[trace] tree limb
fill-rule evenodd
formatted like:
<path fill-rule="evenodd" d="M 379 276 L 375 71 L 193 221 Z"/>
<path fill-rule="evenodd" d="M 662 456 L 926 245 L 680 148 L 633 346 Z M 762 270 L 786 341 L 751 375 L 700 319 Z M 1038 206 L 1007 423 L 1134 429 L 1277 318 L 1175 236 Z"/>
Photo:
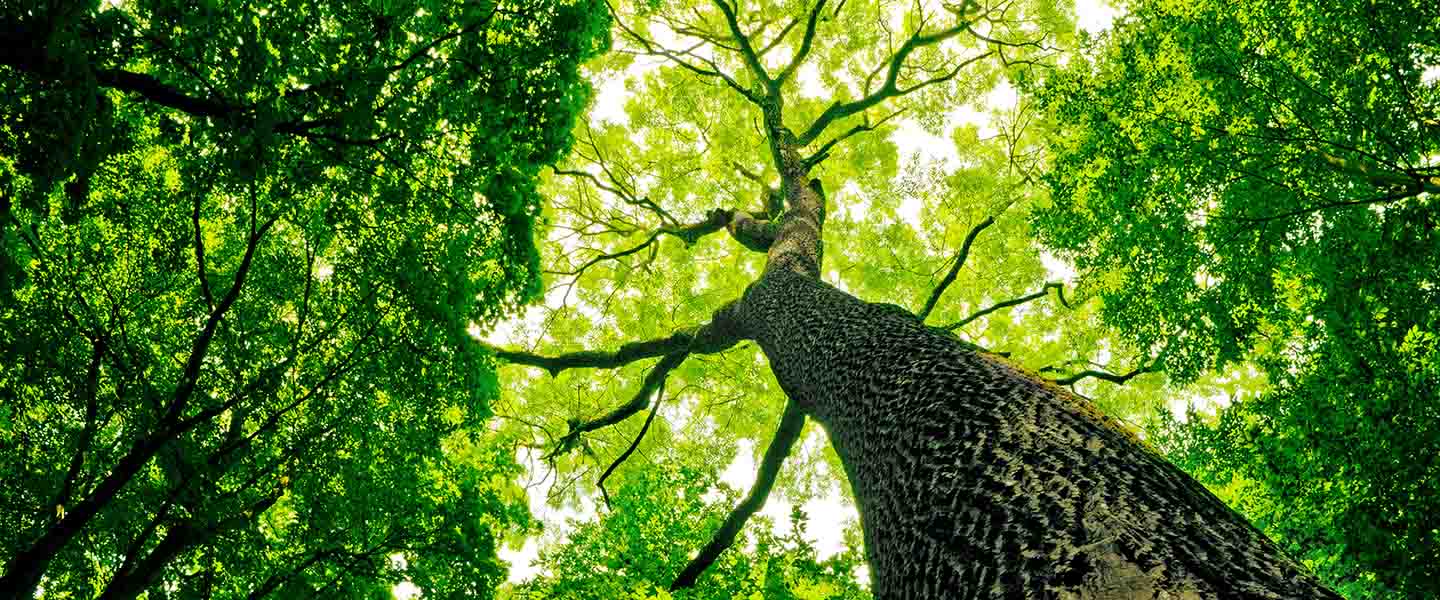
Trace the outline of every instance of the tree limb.
<path fill-rule="evenodd" d="M 732 36 L 740 47 L 742 58 L 752 73 L 762 84 L 768 95 L 773 96 L 778 90 L 778 81 L 770 77 L 760 62 L 759 57 L 752 46 L 748 37 L 740 29 L 734 7 L 730 6 L 726 0 L 713 0 L 723 14 Z"/>
<path fill-rule="evenodd" d="M 607 490 L 604 484 L 617 468 L 631 456 L 645 436 L 658 411 L 659 405 L 663 397 L 665 380 L 662 380 L 656 392 L 656 397 L 651 406 L 650 412 L 636 436 L 626 450 L 612 462 L 595 484 L 600 490 L 607 508 L 611 508 L 611 501 Z"/>
<path fill-rule="evenodd" d="M 1052 288 L 1058 291 L 1062 304 L 1069 305 L 1064 301 L 1062 284 L 1052 282 L 1044 285 L 1039 291 L 1016 298 L 996 303 L 942 328 L 946 330 L 953 331 L 970 323 L 979 318 L 999 310 L 1023 304 L 1045 296 Z"/>
<path fill-rule="evenodd" d="M 205 248 L 201 224 L 201 210 L 205 193 L 197 191 L 191 193 L 194 195 L 192 215 L 192 223 L 194 234 L 194 253 L 197 265 L 197 272 L 201 291 L 208 309 L 214 310 L 215 302 L 209 283 L 206 271 Z"/>
<path fill-rule="evenodd" d="M 80 439 L 73 455 L 65 478 L 53 504 L 57 507 L 57 520 L 63 513 L 63 506 L 67 503 L 76 480 L 83 466 L 85 454 L 89 451 L 97 429 L 98 409 L 98 384 L 102 359 L 107 351 L 106 347 L 107 343 L 103 336 L 92 341 L 93 350 L 91 361 L 88 366 L 85 382 L 80 392 L 85 401 L 86 409 L 85 421 Z"/>
<path fill-rule="evenodd" d="M 733 510 L 708 543 L 680 574 L 669 588 L 674 591 L 693 586 L 704 570 L 714 563 L 722 552 L 730 547 L 749 518 L 763 506 L 771 491 L 784 461 L 799 438 L 805 421 L 805 414 L 793 400 L 788 402 L 778 428 L 764 454 L 755 483 L 748 494 Z"/>
<path fill-rule="evenodd" d="M 645 54 L 663 57 L 687 70 L 702 76 L 719 78 L 729 86 L 751 102 L 759 106 L 763 100 L 752 91 L 742 86 L 732 77 L 724 72 L 712 61 L 696 55 L 689 51 L 678 53 L 662 47 L 652 42 L 624 24 L 615 8 L 607 1 L 607 6 L 617 27 L 629 37 L 643 48 Z M 682 54 L 692 57 L 706 64 L 709 68 L 700 67 L 683 59 Z"/>
<path fill-rule="evenodd" d="M 1420 184 L 1412 184 L 1409 188 L 1399 192 L 1378 197 L 1344 201 L 1329 202 L 1276 214 L 1259 217 L 1236 217 L 1232 219 L 1249 223 L 1263 223 L 1276 220 L 1284 219 L 1335 208 L 1389 203 L 1416 197 L 1425 190 Z"/>
<path fill-rule="evenodd" d="M 692 245 L 702 237 L 723 230 L 731 219 L 734 211 L 726 209 L 715 209 L 709 212 L 705 220 L 695 223 L 678 226 L 665 226 L 655 230 L 642 242 L 629 248 L 595 256 L 577 268 L 566 271 L 547 270 L 546 273 L 557 275 L 578 276 L 600 262 L 621 258 L 635 254 L 657 243 L 662 235 L 670 235 L 678 238 L 685 242 L 687 246 Z"/>
<path fill-rule="evenodd" d="M 929 34 L 922 34 L 919 30 L 912 34 L 901 47 L 890 57 L 884 82 L 878 90 L 860 99 L 848 102 L 836 101 L 826 108 L 822 113 L 797 139 L 797 143 L 802 146 L 810 144 L 818 138 L 830 124 L 837 120 L 866 110 L 890 98 L 897 97 L 926 86 L 952 79 L 963 68 L 993 54 L 989 51 L 963 61 L 947 73 L 904 88 L 899 87 L 898 80 L 906 59 L 915 50 L 923 47 L 936 45 L 969 29 L 972 21 L 964 21 L 956 26 Z"/>
<path fill-rule="evenodd" d="M 667 225 L 678 226 L 678 222 L 666 211 L 647 197 L 637 197 L 633 194 L 616 186 L 608 185 L 600 181 L 598 177 L 589 172 L 563 169 L 551 167 L 556 174 L 588 179 L 598 188 L 608 192 L 620 198 L 628 204 L 646 209 L 656 213 Z"/>
<path fill-rule="evenodd" d="M 544 368 L 553 375 L 570 368 L 617 368 L 642 359 L 659 356 L 663 357 L 650 371 L 632 400 L 601 417 L 587 421 L 574 420 L 570 424 L 570 429 L 547 459 L 573 447 L 578 441 L 581 434 L 615 424 L 649 406 L 649 398 L 664 382 L 670 371 L 677 367 L 691 354 L 711 354 L 721 352 L 739 343 L 743 336 L 743 324 L 736 313 L 736 302 L 731 301 L 715 311 L 710 322 L 702 326 L 676 332 L 665 338 L 627 343 L 614 352 L 584 351 L 549 357 L 528 352 L 493 349 L 498 358 L 514 363 Z"/>
<path fill-rule="evenodd" d="M 774 242 L 778 227 L 775 221 L 755 218 L 747 212 L 736 211 L 727 227 L 732 237 L 744 247 L 753 251 L 766 252 Z"/>
<path fill-rule="evenodd" d="M 890 114 L 872 124 L 865 118 L 862 123 L 853 127 L 849 130 L 826 143 L 819 149 L 808 157 L 802 160 L 802 164 L 808 169 L 813 167 L 827 158 L 832 148 L 840 142 L 860 133 L 871 131 L 878 128 L 888 121 L 904 112 L 903 108 Z"/>
<path fill-rule="evenodd" d="M 525 351 L 494 349 L 497 358 L 511 363 L 543 368 L 554 377 L 567 369 L 580 368 L 611 369 L 621 367 L 642 359 L 657 357 L 686 350 L 695 338 L 692 331 L 682 329 L 665 338 L 625 343 L 613 352 L 582 351 L 552 356 L 545 356 Z"/>
<path fill-rule="evenodd" d="M 917 316 L 922 322 L 927 319 L 948 287 L 956 278 L 968 257 L 972 245 L 979 234 L 995 222 L 993 216 L 988 216 L 983 221 L 972 228 L 965 238 L 959 251 L 956 255 L 951 268 L 942 280 L 932 292 L 926 303 Z"/>
<path fill-rule="evenodd" d="M 815 35 L 818 18 L 826 3 L 826 0 L 817 0 L 808 17 L 804 34 L 799 48 L 791 61 L 775 78 L 775 86 L 781 86 L 800 67 L 810 52 Z M 789 30 L 788 27 L 774 43 L 778 43 Z"/>
<path fill-rule="evenodd" d="M 630 401 L 595 419 L 584 421 L 573 420 L 570 424 L 570 429 L 557 443 L 555 448 L 543 458 L 549 460 L 572 449 L 578 445 L 583 434 L 619 423 L 651 405 L 650 398 L 664 383 L 670 372 L 681 364 L 689 355 L 689 350 L 681 350 L 667 354 L 647 373 L 640 388 Z"/>
<path fill-rule="evenodd" d="M 757 54 L 762 57 L 769 53 L 773 49 L 780 44 L 794 27 L 800 23 L 800 18 L 792 18 L 788 24 L 782 29 L 772 41 L 757 51 Z"/>
<path fill-rule="evenodd" d="M 1160 359 L 1157 357 L 1148 364 L 1140 366 L 1123 375 L 1119 375 L 1103 370 L 1089 369 L 1064 377 L 1050 380 L 1058 385 L 1068 386 L 1087 378 L 1101 379 L 1121 386 L 1141 374 L 1160 372 L 1162 368 Z"/>

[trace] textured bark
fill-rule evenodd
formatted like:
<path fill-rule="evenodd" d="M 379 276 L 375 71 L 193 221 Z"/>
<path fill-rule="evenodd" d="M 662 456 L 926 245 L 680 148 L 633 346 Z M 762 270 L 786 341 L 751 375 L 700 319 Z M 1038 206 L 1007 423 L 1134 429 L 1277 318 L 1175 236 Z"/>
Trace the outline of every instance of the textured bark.
<path fill-rule="evenodd" d="M 1238 514 L 1082 399 L 924 324 L 897 306 L 862 302 L 796 269 L 769 269 L 739 304 L 748 335 L 759 342 L 785 392 L 825 427 L 843 463 L 857 499 L 876 598 L 1055 598 L 1059 599 L 1336 598 Z"/>

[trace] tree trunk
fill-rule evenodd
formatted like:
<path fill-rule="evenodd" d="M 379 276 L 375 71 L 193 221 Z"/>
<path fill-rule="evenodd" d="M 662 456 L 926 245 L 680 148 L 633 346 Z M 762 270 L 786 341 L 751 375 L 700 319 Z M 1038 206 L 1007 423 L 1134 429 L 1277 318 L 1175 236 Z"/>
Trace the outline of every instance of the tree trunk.
<path fill-rule="evenodd" d="M 771 267 L 738 305 L 747 336 L 759 342 L 786 394 L 825 427 L 847 471 L 861 517 L 876 598 L 1055 598 L 1059 599 L 1340 598 L 1287 558 L 1272 542 L 1203 487 L 1097 411 L 1087 401 L 925 325 L 898 306 L 865 303 L 797 270 Z"/>

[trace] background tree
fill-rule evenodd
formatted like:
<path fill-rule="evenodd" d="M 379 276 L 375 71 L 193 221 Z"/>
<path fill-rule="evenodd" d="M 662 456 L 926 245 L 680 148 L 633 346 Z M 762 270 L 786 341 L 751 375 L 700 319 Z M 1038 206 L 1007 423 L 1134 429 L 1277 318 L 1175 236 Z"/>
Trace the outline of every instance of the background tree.
<path fill-rule="evenodd" d="M 1436 195 L 1440 190 L 1440 92 L 1436 85 L 1440 51 L 1440 11 L 1433 3 L 1359 2 L 1301 5 L 1256 0 L 1242 3 L 1133 3 L 1127 16 L 1048 83 L 1042 98 L 1058 134 L 1051 140 L 1053 202 L 1034 213 L 1040 238 L 1073 259 L 1087 288 L 1102 299 L 1101 317 L 1139 347 L 1167 347 L 1166 372 L 1182 379 L 1248 356 L 1260 364 L 1275 390 L 1159 430 L 1161 445 L 1336 587 L 1354 597 L 1429 597 L 1440 593 L 1436 455 L 1440 453 L 1435 336 L 1440 323 L 1440 247 Z"/>
<path fill-rule="evenodd" d="M 404 578 L 433 596 L 486 596 L 506 572 L 493 553 L 498 540 L 528 526 L 511 444 L 481 432 L 497 389 L 490 359 L 469 343 L 468 328 L 498 317 L 535 293 L 537 277 L 531 230 L 540 203 L 534 176 L 569 145 L 572 118 L 588 96 L 577 65 L 607 46 L 605 13 L 584 2 L 191 3 L 139 1 L 120 4 L 21 2 L 0 14 L 0 115 L 0 404 L 0 554 L 4 554 L 4 597 L 228 597 L 385 595 Z"/>

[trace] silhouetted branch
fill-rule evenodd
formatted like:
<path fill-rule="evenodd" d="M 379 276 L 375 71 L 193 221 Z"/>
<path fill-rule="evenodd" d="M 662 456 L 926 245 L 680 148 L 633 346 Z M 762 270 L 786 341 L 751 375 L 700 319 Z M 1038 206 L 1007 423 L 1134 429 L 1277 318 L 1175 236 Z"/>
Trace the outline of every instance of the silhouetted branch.
<path fill-rule="evenodd" d="M 778 88 L 778 82 L 770 77 L 760 62 L 759 57 L 753 48 L 748 37 L 740 29 L 735 10 L 726 0 L 713 0 L 723 14 L 732 36 L 739 46 L 741 55 L 745 63 L 751 72 L 763 85 L 769 95 L 773 95 Z"/>
<path fill-rule="evenodd" d="M 607 185 L 591 172 L 553 168 L 556 174 L 587 179 L 600 189 L 615 195 L 628 204 L 650 210 L 660 217 L 662 221 L 672 226 L 678 223 L 669 213 L 647 197 L 639 197 L 617 185 Z"/>
<path fill-rule="evenodd" d="M 625 343 L 613 352 L 582 351 L 552 356 L 548 356 L 522 351 L 494 349 L 497 358 L 511 363 L 542 368 L 554 376 L 568 369 L 583 368 L 611 369 L 621 367 L 642 359 L 662 356 L 684 350 L 690 346 L 695 337 L 692 331 L 678 331 L 665 338 Z"/>
<path fill-rule="evenodd" d="M 546 270 L 548 274 L 578 276 L 598 263 L 609 260 L 613 260 L 638 253 L 656 243 L 662 235 L 669 235 L 679 238 L 688 245 L 692 245 L 700 238 L 724 229 L 734 212 L 726 209 L 715 209 L 710 212 L 704 221 L 680 226 L 665 226 L 654 231 L 642 242 L 629 248 L 596 256 L 575 269 L 566 271 Z"/>
<path fill-rule="evenodd" d="M 601 417 L 586 421 L 572 421 L 568 432 L 556 443 L 556 448 L 543 457 L 547 460 L 564 453 L 577 446 L 583 434 L 619 423 L 651 405 L 650 397 L 661 387 L 671 371 L 682 363 L 689 355 L 689 350 L 681 350 L 666 355 L 651 369 L 642 382 L 641 387 L 629 402 L 614 409 Z"/>
<path fill-rule="evenodd" d="M 1050 380 L 1059 385 L 1068 386 L 1087 378 L 1094 378 L 1104 380 L 1118 385 L 1122 385 L 1142 374 L 1158 372 L 1162 370 L 1160 359 L 1157 357 L 1148 364 L 1136 368 L 1129 372 L 1122 375 L 1115 374 L 1104 370 L 1092 369 L 1085 370 L 1065 377 Z"/>
<path fill-rule="evenodd" d="M 1055 289 L 1063 305 L 1069 307 L 1063 296 L 1063 286 L 1058 283 L 1047 283 L 1039 291 L 1016 298 L 996 303 L 942 328 L 947 330 L 953 331 L 970 323 L 979 318 L 999 310 L 1023 304 L 1045 296 L 1051 289 Z"/>
<path fill-rule="evenodd" d="M 757 105 L 761 103 L 761 98 L 748 89 L 738 83 L 734 78 L 720 70 L 718 66 L 712 61 L 696 55 L 689 51 L 678 53 L 662 47 L 652 42 L 624 24 L 615 8 L 607 0 L 607 4 L 616 25 L 631 39 L 641 46 L 646 54 L 665 58 L 687 70 L 702 76 L 719 78 L 744 97 Z M 689 56 L 706 64 L 709 68 L 700 67 L 685 60 L 682 56 Z"/>
<path fill-rule="evenodd" d="M 730 547 L 749 518 L 763 506 L 773 487 L 781 466 L 800 436 L 805 418 L 803 411 L 791 400 L 787 405 L 778 428 L 762 459 L 755 483 L 746 497 L 737 505 L 715 533 L 710 541 L 686 567 L 669 588 L 674 591 L 693 586 L 700 575 L 718 558 L 721 553 Z"/>
<path fill-rule="evenodd" d="M 626 450 L 612 462 L 595 484 L 600 490 L 607 508 L 612 508 L 608 491 L 605 487 L 605 482 L 617 468 L 631 456 L 645 436 L 658 411 L 660 402 L 663 398 L 665 381 L 662 380 L 657 390 L 655 399 L 651 406 L 651 410 L 640 430 Z"/>
<path fill-rule="evenodd" d="M 735 312 L 735 302 L 731 301 L 714 312 L 710 322 L 702 326 L 677 332 L 665 338 L 627 343 L 614 352 L 585 351 L 547 357 L 528 352 L 494 349 L 497 357 L 513 363 L 544 368 L 553 375 L 570 368 L 617 368 L 642 359 L 659 356 L 663 357 L 647 374 L 641 387 L 630 401 L 601 417 L 587 421 L 572 421 L 568 432 L 560 439 L 556 449 L 544 458 L 548 459 L 573 447 L 578 443 L 581 434 L 618 423 L 649 406 L 649 398 L 664 382 L 670 371 L 677 367 L 691 354 L 710 354 L 720 352 L 733 346 L 741 340 L 741 328 Z"/>
<path fill-rule="evenodd" d="M 871 131 L 878 128 L 888 121 L 902 113 L 904 109 L 900 109 L 871 124 L 868 117 L 863 119 L 862 123 L 853 127 L 849 130 L 826 143 L 818 150 L 801 162 L 806 169 L 811 168 L 826 159 L 834 146 L 842 141 L 860 133 Z"/>
<path fill-rule="evenodd" d="M 781 43 L 793 28 L 800 23 L 801 19 L 797 18 L 792 18 L 788 24 L 783 28 L 772 41 L 757 51 L 757 54 L 762 57 Z"/>
<path fill-rule="evenodd" d="M 983 221 L 972 228 L 965 238 L 961 248 L 957 254 L 950 269 L 942 280 L 932 292 L 926 303 L 917 316 L 922 322 L 926 320 L 948 287 L 956 278 L 967 259 L 972 245 L 979 234 L 986 228 L 990 226 L 995 222 L 993 216 L 988 216 Z"/>
<path fill-rule="evenodd" d="M 799 48 L 789 64 L 775 77 L 775 86 L 783 85 L 803 63 L 810 52 L 815 35 L 817 22 L 820 14 L 826 3 L 826 0 L 818 0 L 810 11 L 806 25 L 806 29 Z M 783 38 L 783 32 L 781 38 L 777 38 L 776 42 Z"/>
<path fill-rule="evenodd" d="M 879 89 L 860 99 L 848 102 L 836 101 L 826 108 L 822 113 L 796 140 L 799 145 L 808 145 L 817 139 L 831 123 L 837 120 L 866 110 L 888 99 L 906 94 L 917 89 L 952 79 L 965 67 L 988 56 L 994 52 L 987 52 L 960 62 L 949 72 L 904 88 L 900 87 L 898 81 L 906 59 L 914 51 L 920 48 L 938 44 L 968 30 L 973 22 L 965 21 L 953 27 L 929 34 L 923 34 L 919 31 L 914 32 L 899 49 L 890 57 L 884 82 Z"/>
<path fill-rule="evenodd" d="M 1416 197 L 1425 190 L 1421 185 L 1414 185 L 1404 191 L 1378 197 L 1326 203 L 1262 217 L 1235 217 L 1234 220 L 1252 223 L 1259 223 L 1288 218 L 1335 208 L 1387 203 Z"/>

